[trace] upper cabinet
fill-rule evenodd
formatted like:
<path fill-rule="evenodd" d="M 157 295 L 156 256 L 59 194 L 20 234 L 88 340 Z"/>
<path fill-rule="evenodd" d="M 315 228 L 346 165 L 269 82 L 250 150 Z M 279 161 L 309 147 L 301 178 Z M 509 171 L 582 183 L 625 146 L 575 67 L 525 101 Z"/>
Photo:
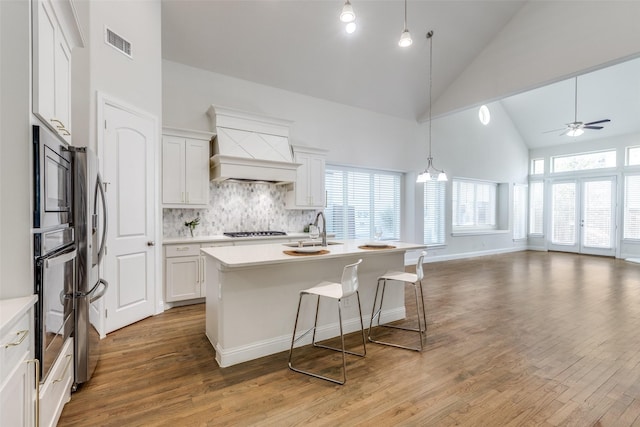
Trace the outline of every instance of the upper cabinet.
<path fill-rule="evenodd" d="M 33 0 L 33 112 L 46 124 L 61 135 L 67 142 L 71 142 L 71 52 L 76 47 L 83 47 L 83 40 L 78 23 L 75 9 L 71 0 Z"/>
<path fill-rule="evenodd" d="M 177 129 L 163 128 L 162 194 L 163 206 L 169 208 L 207 208 L 209 201 L 209 170 L 210 142 L 214 135 L 211 133 Z"/>
<path fill-rule="evenodd" d="M 325 167 L 326 151 L 309 147 L 293 146 L 294 156 L 294 161 L 300 164 L 297 170 L 296 182 L 288 189 L 286 197 L 286 208 L 291 209 L 322 209 L 325 205 Z"/>

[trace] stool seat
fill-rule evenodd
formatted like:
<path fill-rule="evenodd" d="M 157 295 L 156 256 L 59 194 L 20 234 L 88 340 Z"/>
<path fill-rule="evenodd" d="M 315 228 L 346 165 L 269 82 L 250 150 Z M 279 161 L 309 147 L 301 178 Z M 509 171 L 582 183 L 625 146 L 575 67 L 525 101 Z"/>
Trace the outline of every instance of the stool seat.
<path fill-rule="evenodd" d="M 423 251 L 420 256 L 416 264 L 416 273 L 411 273 L 399 271 L 388 271 L 378 277 L 368 335 L 368 340 L 375 343 L 401 348 L 418 351 L 423 351 L 423 335 L 426 335 L 426 314 L 424 304 L 424 297 L 422 285 L 422 280 L 424 276 L 422 264 L 427 253 Z M 382 312 L 385 292 L 387 284 L 412 285 L 414 289 L 416 304 L 416 311 L 418 323 L 418 328 L 408 327 L 390 324 L 381 324 L 380 319 Z M 383 341 L 374 337 L 372 331 L 375 319 L 377 319 L 377 326 L 396 329 L 418 333 L 420 345 L 415 347 L 403 345 L 396 342 L 387 341 Z M 380 301 L 378 306 L 378 294 L 380 294 Z"/>
<path fill-rule="evenodd" d="M 354 355 L 364 357 L 366 354 L 366 342 L 360 300 L 358 290 L 358 282 L 357 269 L 362 260 L 362 258 L 355 263 L 345 266 L 343 270 L 341 282 L 339 283 L 323 281 L 311 288 L 305 289 L 300 291 L 299 300 L 290 349 L 288 364 L 289 368 L 294 371 L 342 385 L 346 382 L 346 354 Z M 342 379 L 338 379 L 325 376 L 309 371 L 303 370 L 293 366 L 293 361 L 294 344 L 301 339 L 306 336 L 309 332 L 313 332 L 312 341 L 312 346 L 342 352 Z M 337 301 L 341 344 L 341 348 L 336 348 L 316 343 L 316 334 L 320 301 L 321 297 L 329 298 Z M 348 351 L 345 348 L 342 318 L 342 300 L 355 294 L 357 298 L 361 328 L 363 352 L 359 353 Z M 306 295 L 313 295 L 317 296 L 314 326 L 296 338 L 296 332 L 299 318 L 302 299 Z"/>

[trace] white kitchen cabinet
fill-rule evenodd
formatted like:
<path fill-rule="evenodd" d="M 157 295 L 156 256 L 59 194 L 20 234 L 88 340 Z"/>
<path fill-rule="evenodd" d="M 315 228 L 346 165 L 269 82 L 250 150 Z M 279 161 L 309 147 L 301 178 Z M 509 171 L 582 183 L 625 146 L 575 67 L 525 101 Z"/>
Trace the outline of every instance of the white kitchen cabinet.
<path fill-rule="evenodd" d="M 9 300 L 0 301 L 0 317 L 2 322 L 0 336 L 0 413 L 2 417 L 0 424 L 10 426 L 31 426 L 36 425 L 36 382 L 38 381 L 36 373 L 36 365 L 33 360 L 34 346 L 33 305 L 36 301 L 35 297 L 26 297 Z"/>
<path fill-rule="evenodd" d="M 45 123 L 69 142 L 71 142 L 71 54 L 74 47 L 83 47 L 83 41 L 72 0 L 33 0 L 33 112 Z"/>
<path fill-rule="evenodd" d="M 165 290 L 166 294 L 165 299 L 168 302 L 172 302 L 193 299 L 201 297 L 200 252 L 200 244 L 187 244 L 185 245 L 173 245 L 165 247 Z"/>
<path fill-rule="evenodd" d="M 207 208 L 209 200 L 209 170 L 210 142 L 214 135 L 210 133 L 164 128 L 163 133 L 163 186 L 162 190 L 164 207 L 171 208 Z"/>
<path fill-rule="evenodd" d="M 308 147 L 293 146 L 294 154 L 294 161 L 301 164 L 297 170 L 296 182 L 288 188 L 286 196 L 286 208 L 291 209 L 322 209 L 325 205 L 325 167 L 326 151 Z"/>
<path fill-rule="evenodd" d="M 70 399 L 72 386 L 74 379 L 74 342 L 72 336 L 65 341 L 62 352 L 58 356 L 40 389 L 40 426 L 45 427 L 56 427 L 64 406 Z"/>

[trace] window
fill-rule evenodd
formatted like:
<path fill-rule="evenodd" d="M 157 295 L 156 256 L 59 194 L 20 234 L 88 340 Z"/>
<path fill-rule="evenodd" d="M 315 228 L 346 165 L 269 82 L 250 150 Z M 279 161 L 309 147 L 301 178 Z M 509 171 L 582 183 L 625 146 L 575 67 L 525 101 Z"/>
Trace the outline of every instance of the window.
<path fill-rule="evenodd" d="M 531 162 L 531 174 L 533 175 L 537 175 L 544 174 L 544 159 L 533 159 Z"/>
<path fill-rule="evenodd" d="M 541 181 L 537 181 L 529 183 L 529 235 L 543 235 L 543 224 L 544 202 L 544 183 Z"/>
<path fill-rule="evenodd" d="M 615 149 L 610 151 L 606 151 L 589 153 L 576 154 L 572 155 L 552 157 L 551 159 L 554 173 L 587 170 L 603 168 L 609 168 L 616 167 L 616 153 Z"/>
<path fill-rule="evenodd" d="M 636 146 L 632 147 L 627 147 L 626 150 L 626 164 L 630 166 L 635 165 L 640 165 L 640 146 Z"/>
<path fill-rule="evenodd" d="M 464 231 L 497 229 L 496 212 L 496 202 L 497 184 L 471 180 L 453 179 L 452 207 L 453 213 L 452 223 L 453 231 Z"/>
<path fill-rule="evenodd" d="M 432 180 L 424 183 L 424 204 L 423 208 L 424 216 L 424 224 L 423 228 L 424 236 L 423 242 L 427 245 L 445 245 L 445 191 L 446 187 L 445 182 Z"/>
<path fill-rule="evenodd" d="M 327 205 L 325 209 L 325 213 L 327 220 L 327 231 L 335 234 L 337 239 L 369 239 L 373 237 L 375 227 L 380 226 L 383 230 L 382 240 L 400 239 L 400 231 L 401 173 L 375 171 L 327 165 L 325 173 L 325 182 L 327 194 Z"/>
<path fill-rule="evenodd" d="M 527 186 L 525 185 L 516 184 L 514 187 L 514 196 L 513 198 L 514 204 L 513 208 L 514 210 L 513 240 L 525 239 L 527 236 L 526 226 L 527 220 Z"/>
<path fill-rule="evenodd" d="M 624 222 L 623 239 L 636 239 L 640 240 L 640 175 L 627 175 L 625 178 L 624 214 Z"/>

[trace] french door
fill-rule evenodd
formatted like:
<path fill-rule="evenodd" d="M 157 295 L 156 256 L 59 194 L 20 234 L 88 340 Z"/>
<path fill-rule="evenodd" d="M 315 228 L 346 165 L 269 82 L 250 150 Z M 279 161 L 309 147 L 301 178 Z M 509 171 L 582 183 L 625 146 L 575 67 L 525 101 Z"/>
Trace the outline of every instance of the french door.
<path fill-rule="evenodd" d="M 551 183 L 551 216 L 549 238 L 549 249 L 554 250 L 598 255 L 615 256 L 616 208 L 616 176 L 610 177 L 587 178 L 567 180 L 558 180 Z"/>

